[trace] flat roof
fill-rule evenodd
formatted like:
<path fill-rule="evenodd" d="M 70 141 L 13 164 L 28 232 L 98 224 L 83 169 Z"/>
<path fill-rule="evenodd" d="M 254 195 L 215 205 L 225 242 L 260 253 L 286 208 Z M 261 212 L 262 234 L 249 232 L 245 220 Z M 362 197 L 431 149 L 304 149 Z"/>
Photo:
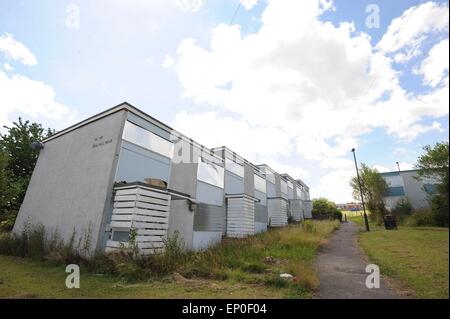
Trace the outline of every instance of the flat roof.
<path fill-rule="evenodd" d="M 234 155 L 247 164 L 251 166 L 256 170 L 261 171 L 259 172 L 263 173 L 259 167 L 243 157 L 226 146 L 221 146 L 219 147 L 215 147 L 210 149 L 213 151 L 218 151 L 216 150 L 228 152 Z"/>
<path fill-rule="evenodd" d="M 417 169 L 412 169 L 408 170 L 403 170 L 397 171 L 399 170 L 394 171 L 382 172 L 380 172 L 381 175 L 386 174 L 395 174 L 395 173 L 397 174 L 407 172 L 416 172 L 420 170 Z"/>
<path fill-rule="evenodd" d="M 259 165 L 255 165 L 259 168 L 266 168 L 272 172 L 273 173 L 279 176 L 281 180 L 287 181 L 281 174 L 277 172 L 269 166 L 266 164 L 257 164 Z"/>

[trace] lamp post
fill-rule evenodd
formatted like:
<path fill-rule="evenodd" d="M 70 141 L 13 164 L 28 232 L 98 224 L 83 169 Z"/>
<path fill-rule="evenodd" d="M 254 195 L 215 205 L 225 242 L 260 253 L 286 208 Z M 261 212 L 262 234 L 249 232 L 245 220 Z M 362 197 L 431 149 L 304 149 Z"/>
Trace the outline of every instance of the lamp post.
<path fill-rule="evenodd" d="M 351 150 L 353 154 L 355 164 L 357 175 L 358 183 L 360 191 L 361 200 L 363 208 L 363 213 L 366 230 L 366 231 L 370 231 L 367 214 L 366 214 L 364 198 L 363 199 L 363 194 L 362 190 L 361 183 L 358 166 L 357 164 L 355 152 L 355 148 L 351 148 L 353 149 Z"/>
<path fill-rule="evenodd" d="M 398 160 L 397 162 L 396 162 L 399 173 L 401 171 L 400 168 Z"/>

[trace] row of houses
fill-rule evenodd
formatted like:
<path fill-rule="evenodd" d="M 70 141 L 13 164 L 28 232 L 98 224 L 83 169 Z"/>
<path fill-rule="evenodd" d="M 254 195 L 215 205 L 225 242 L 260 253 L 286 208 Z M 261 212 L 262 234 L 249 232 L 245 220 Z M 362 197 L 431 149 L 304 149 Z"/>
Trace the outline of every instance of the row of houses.
<path fill-rule="evenodd" d="M 135 233 L 138 246 L 142 254 L 151 254 L 164 250 L 164 237 L 178 235 L 187 249 L 200 250 L 220 242 L 223 237 L 244 237 L 266 231 L 268 227 L 282 227 L 287 225 L 289 219 L 296 221 L 311 217 L 311 204 L 308 187 L 305 183 L 286 174 L 279 174 L 267 165 L 255 165 L 225 146 L 209 149 L 127 103 L 123 103 L 61 131 L 38 144 L 41 149 L 39 157 L 14 227 L 14 232 L 20 232 L 26 224 L 43 224 L 49 232 L 56 232 L 66 240 L 75 234 L 77 238 L 89 238 L 89 249 L 105 251 L 114 250 L 128 242 L 131 230 Z"/>

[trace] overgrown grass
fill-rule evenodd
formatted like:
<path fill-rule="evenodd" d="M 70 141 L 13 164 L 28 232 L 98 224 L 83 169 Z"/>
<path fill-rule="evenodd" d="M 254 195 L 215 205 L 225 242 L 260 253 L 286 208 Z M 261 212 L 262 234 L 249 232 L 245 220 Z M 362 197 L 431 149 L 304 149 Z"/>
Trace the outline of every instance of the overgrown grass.
<path fill-rule="evenodd" d="M 280 229 L 276 229 L 251 237 L 243 239 L 226 239 L 219 245 L 201 252 L 185 252 L 180 248 L 180 244 L 177 238 L 171 238 L 166 243 L 166 253 L 148 258 L 138 257 L 132 251 L 124 249 L 115 253 L 105 254 L 96 253 L 89 259 L 80 258 L 79 263 L 84 271 L 95 274 L 101 273 L 112 278 L 116 278 L 123 282 L 134 284 L 142 282 L 158 282 L 166 280 L 173 274 L 183 281 L 198 280 L 212 282 L 222 282 L 226 285 L 242 285 L 263 288 L 268 292 L 276 290 L 276 297 L 282 296 L 291 298 L 306 298 L 311 296 L 318 283 L 313 264 L 316 251 L 325 242 L 332 231 L 338 227 L 339 222 L 327 221 L 312 222 L 308 221 L 302 224 L 293 225 Z M 69 254 L 60 253 L 70 245 L 55 245 L 52 252 L 45 249 L 35 260 L 45 260 L 54 266 L 67 264 Z M 292 280 L 287 280 L 280 278 L 280 273 L 288 273 L 294 276 Z M 8 255 L 28 256 L 22 252 L 18 253 L 7 249 Z M 1 247 L 6 237 L 2 238 L 0 242 Z M 32 245 L 28 236 L 27 245 Z M 15 245 L 7 244 L 10 250 Z M 43 247 L 48 247 L 44 240 Z M 21 238 L 14 238 L 19 242 Z M 0 249 L 3 254 L 6 250 Z"/>
<path fill-rule="evenodd" d="M 227 239 L 217 246 L 203 252 L 194 253 L 179 270 L 182 275 L 188 277 L 199 277 L 217 279 L 225 279 L 237 282 L 258 283 L 278 287 L 289 287 L 298 292 L 309 292 L 318 287 L 318 281 L 313 268 L 313 262 L 317 249 L 326 242 L 326 239 L 331 232 L 338 227 L 339 222 L 328 221 L 308 222 L 301 225 L 292 225 L 282 229 L 271 230 L 265 233 L 244 239 Z M 294 276 L 294 281 L 290 282 L 280 278 L 280 273 L 288 273 Z"/>
<path fill-rule="evenodd" d="M 398 230 L 385 230 L 384 227 L 371 224 L 371 232 L 361 231 L 359 235 L 359 243 L 372 262 L 379 265 L 382 273 L 398 280 L 407 288 L 413 291 L 418 298 L 449 298 L 449 232 L 448 228 L 429 227 L 415 227 L 399 226 Z M 356 218 L 350 219 L 359 225 L 363 231 L 364 226 L 362 217 Z"/>

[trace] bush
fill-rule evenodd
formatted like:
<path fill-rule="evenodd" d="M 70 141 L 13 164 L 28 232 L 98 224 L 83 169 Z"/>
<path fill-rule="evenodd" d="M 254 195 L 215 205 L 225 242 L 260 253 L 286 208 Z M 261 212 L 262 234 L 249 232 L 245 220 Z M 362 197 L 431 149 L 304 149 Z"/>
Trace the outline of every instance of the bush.
<path fill-rule="evenodd" d="M 326 219 L 337 220 L 335 219 L 342 221 L 343 216 L 341 211 L 337 209 L 336 204 L 324 198 L 318 198 L 320 199 L 315 199 L 313 200 L 313 204 L 312 215 L 314 219 L 320 219 L 318 220 Z"/>
<path fill-rule="evenodd" d="M 438 226 L 444 227 L 448 227 L 449 225 L 449 207 L 448 198 L 444 196 L 440 195 L 436 195 L 432 197 L 431 202 L 431 211 L 433 215 L 435 225 Z"/>
<path fill-rule="evenodd" d="M 66 243 L 61 239 L 56 231 L 49 237 L 43 225 L 31 225 L 26 222 L 21 233 L 20 234 L 12 233 L 3 233 L 0 237 L 0 254 L 5 255 L 14 256 L 36 260 L 47 260 L 57 264 L 61 264 L 80 263 L 83 259 L 79 252 L 82 242 L 81 237 L 76 248 L 74 244 L 75 238 L 75 231 L 71 236 L 70 240 Z"/>
<path fill-rule="evenodd" d="M 303 220 L 302 225 L 303 229 L 308 232 L 315 232 L 316 230 L 315 223 L 314 225 L 313 221 L 309 220 Z"/>
<path fill-rule="evenodd" d="M 337 211 L 334 211 L 332 215 L 332 219 L 341 221 L 342 223 L 343 216 L 342 212 L 339 210 L 335 210 Z"/>
<path fill-rule="evenodd" d="M 3 231 L 8 232 L 12 230 L 16 219 L 17 213 L 17 211 L 15 210 L 8 210 L 8 211 L 0 216 L 0 231 Z"/>
<path fill-rule="evenodd" d="M 405 224 L 408 226 L 434 226 L 435 224 L 434 216 L 430 209 L 425 209 L 423 210 L 414 212 L 406 219 Z"/>
<path fill-rule="evenodd" d="M 413 210 L 412 206 L 408 199 L 404 198 L 403 198 L 398 201 L 393 209 L 392 208 L 391 214 L 397 217 L 398 220 L 401 221 L 411 214 Z"/>
<path fill-rule="evenodd" d="M 449 212 L 448 199 L 444 196 L 438 195 L 434 195 L 431 199 L 431 204 L 430 208 L 417 211 L 412 214 L 406 219 L 405 224 L 409 226 L 428 226 L 449 227 Z"/>

